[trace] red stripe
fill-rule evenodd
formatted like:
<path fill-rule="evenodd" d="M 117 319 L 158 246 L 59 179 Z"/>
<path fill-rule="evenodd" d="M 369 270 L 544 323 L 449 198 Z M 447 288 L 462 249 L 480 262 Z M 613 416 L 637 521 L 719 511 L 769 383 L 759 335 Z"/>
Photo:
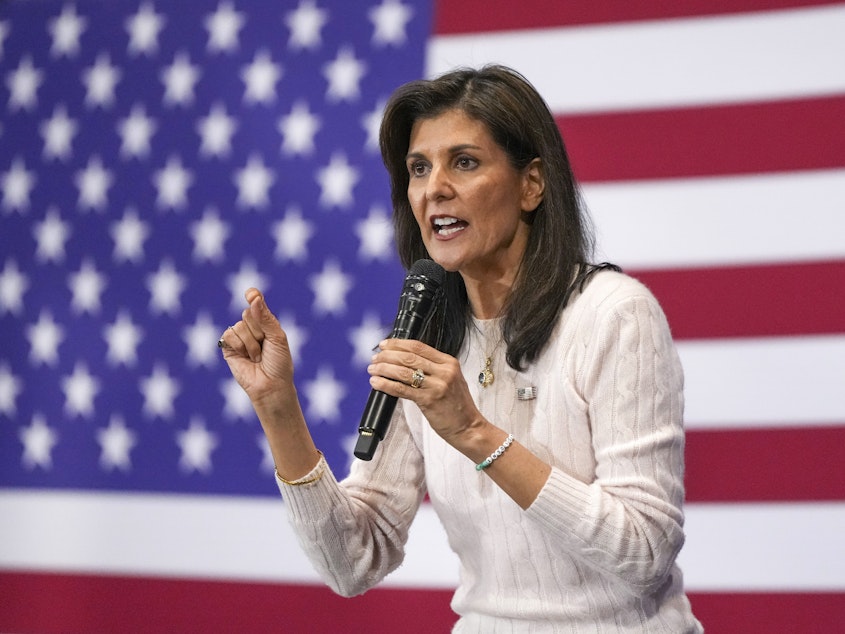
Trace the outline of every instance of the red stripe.
<path fill-rule="evenodd" d="M 558 124 L 564 136 L 576 174 L 584 182 L 738 174 L 845 167 L 845 96 L 734 105 L 559 116 Z"/>
<path fill-rule="evenodd" d="M 555 27 L 671 18 L 692 17 L 795 8 L 819 5 L 838 4 L 829 0 L 686 0 L 682 2 L 632 2 L 628 0 L 603 0 L 599 2 L 563 2 L 557 0 L 459 0 L 439 0 L 436 4 L 434 24 L 434 32 L 440 35 Z"/>
<path fill-rule="evenodd" d="M 764 429 L 688 430 L 686 443 L 686 497 L 689 502 L 845 501 L 845 424 L 836 427 Z"/>
<path fill-rule="evenodd" d="M 456 618 L 449 608 L 450 591 L 376 589 L 358 598 L 342 599 L 324 588 L 272 584 L 23 573 L 0 573 L 0 631 L 55 633 L 62 632 L 234 632 L 302 634 L 334 634 L 338 632 L 366 632 L 370 634 L 448 632 Z M 804 634 L 829 633 L 845 620 L 845 593 L 766 593 L 689 593 L 694 612 L 708 632 L 724 634 L 749 634 L 761 632 L 800 632 Z"/>
<path fill-rule="evenodd" d="M 830 334 L 845 333 L 845 306 L 841 291 L 845 273 L 845 259 L 821 262 L 690 269 L 674 269 L 630 272 L 650 288 L 662 305 L 676 339 L 731 337 L 783 336 L 805 334 Z"/>
<path fill-rule="evenodd" d="M 304 634 L 348 632 L 424 634 L 449 631 L 457 618 L 450 609 L 451 591 L 378 589 L 352 599 L 340 598 L 325 587 L 300 586 L 276 584 L 147 578 L 0 572 L 0 631 L 53 633 L 80 632 L 232 632 Z"/>
<path fill-rule="evenodd" d="M 690 593 L 693 611 L 708 633 L 729 634 L 829 634 L 840 632 L 845 619 L 845 593 L 825 593 Z"/>

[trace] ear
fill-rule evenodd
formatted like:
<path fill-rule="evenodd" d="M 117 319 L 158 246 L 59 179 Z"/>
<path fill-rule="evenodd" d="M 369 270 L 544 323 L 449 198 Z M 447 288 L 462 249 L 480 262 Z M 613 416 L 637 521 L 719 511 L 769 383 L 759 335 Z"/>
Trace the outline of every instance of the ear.
<path fill-rule="evenodd" d="M 545 176 L 542 162 L 539 157 L 532 160 L 523 170 L 522 197 L 522 202 L 521 207 L 523 212 L 533 212 L 539 206 L 543 199 L 545 186 Z"/>

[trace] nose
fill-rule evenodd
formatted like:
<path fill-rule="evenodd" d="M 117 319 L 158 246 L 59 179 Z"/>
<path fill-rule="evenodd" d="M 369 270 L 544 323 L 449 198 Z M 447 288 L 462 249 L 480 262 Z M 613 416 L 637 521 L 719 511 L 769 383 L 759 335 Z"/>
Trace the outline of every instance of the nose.
<path fill-rule="evenodd" d="M 453 193 L 452 185 L 448 174 L 448 170 L 441 164 L 433 164 L 426 185 L 426 196 L 429 201 L 435 201 L 450 197 Z"/>

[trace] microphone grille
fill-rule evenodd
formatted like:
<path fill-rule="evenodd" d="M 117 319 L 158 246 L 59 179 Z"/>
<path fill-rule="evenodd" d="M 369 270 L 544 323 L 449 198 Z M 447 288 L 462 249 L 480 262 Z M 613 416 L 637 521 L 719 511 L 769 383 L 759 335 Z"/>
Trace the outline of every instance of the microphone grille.
<path fill-rule="evenodd" d="M 412 266 L 408 274 L 409 275 L 419 275 L 424 276 L 429 279 L 437 285 L 441 285 L 445 277 L 445 270 L 438 264 L 432 260 L 428 259 L 418 259 Z"/>

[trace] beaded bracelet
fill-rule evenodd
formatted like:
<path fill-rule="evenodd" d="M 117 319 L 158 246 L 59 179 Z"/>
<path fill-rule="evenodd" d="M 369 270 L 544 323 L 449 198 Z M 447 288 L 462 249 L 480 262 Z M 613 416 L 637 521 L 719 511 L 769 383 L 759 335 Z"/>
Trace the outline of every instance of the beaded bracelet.
<path fill-rule="evenodd" d="M 481 471 L 489 467 L 497 458 L 501 456 L 512 443 L 514 440 L 514 436 L 510 433 L 501 446 L 482 462 L 476 465 L 476 470 Z"/>

